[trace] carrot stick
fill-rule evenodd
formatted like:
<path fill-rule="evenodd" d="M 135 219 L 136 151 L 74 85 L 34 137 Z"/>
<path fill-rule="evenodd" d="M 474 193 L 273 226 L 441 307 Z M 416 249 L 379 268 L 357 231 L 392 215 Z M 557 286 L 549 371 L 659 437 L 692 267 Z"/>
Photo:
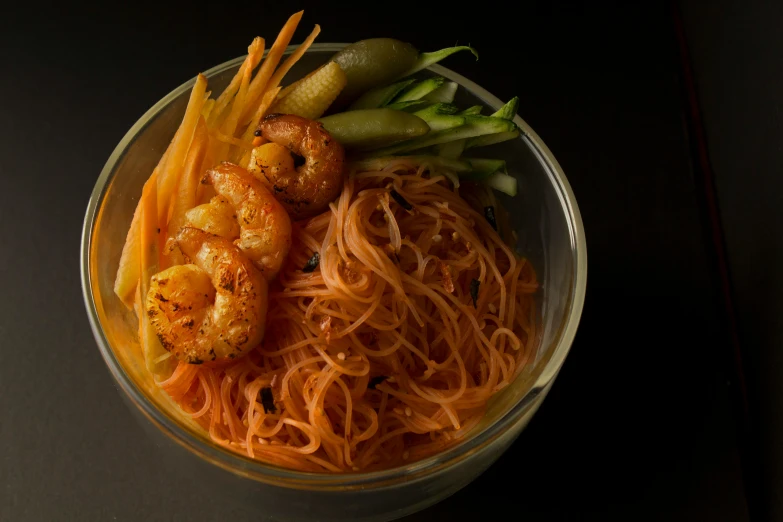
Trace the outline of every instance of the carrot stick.
<path fill-rule="evenodd" d="M 141 199 L 135 210 L 122 252 L 114 287 L 115 293 L 128 308 L 133 308 L 133 295 L 138 285 L 139 275 L 140 229 Z M 168 159 L 172 147 L 170 143 L 167 149 L 160 159 L 151 176 L 157 177 L 158 173 L 163 169 Z"/>
<path fill-rule="evenodd" d="M 154 173 L 145 184 L 140 203 L 141 210 L 140 215 L 140 274 L 139 285 L 140 307 L 141 313 L 139 317 L 140 325 L 139 338 L 147 369 L 156 376 L 164 375 L 168 361 L 158 359 L 167 352 L 161 344 L 154 330 L 144 309 L 144 305 L 149 289 L 150 279 L 158 270 L 158 220 L 157 203 L 158 199 L 157 188 L 157 175 Z"/>
<path fill-rule="evenodd" d="M 232 137 L 217 130 L 210 131 L 210 136 L 214 137 L 215 139 L 224 143 L 238 147 L 244 149 L 252 149 L 253 145 L 249 143 L 243 141 L 239 138 Z"/>
<path fill-rule="evenodd" d="M 216 103 L 214 99 L 209 99 L 205 101 L 201 114 L 205 119 L 209 117 L 214 109 L 215 103 Z"/>
<path fill-rule="evenodd" d="M 240 87 L 239 91 L 234 99 L 230 113 L 220 128 L 221 132 L 227 136 L 233 137 L 236 131 L 237 124 L 240 116 L 243 112 L 251 79 L 252 70 L 246 68 Z M 230 145 L 219 140 L 216 141 L 217 146 L 215 150 L 217 151 L 215 158 L 218 162 L 228 158 L 227 157 Z"/>
<path fill-rule="evenodd" d="M 137 318 L 140 318 L 142 313 L 143 308 L 143 304 L 141 298 L 141 294 L 140 287 L 137 283 L 134 295 L 134 303 L 133 310 L 135 311 Z"/>
<path fill-rule="evenodd" d="M 250 124 L 246 129 L 241 139 L 246 142 L 252 142 L 255 146 L 254 137 L 254 133 L 260 121 L 266 114 L 271 106 L 275 101 L 281 89 L 280 87 L 275 87 L 277 88 L 268 91 L 264 94 L 264 98 L 262 100 L 250 122 Z"/>
<path fill-rule="evenodd" d="M 255 103 L 262 98 L 267 89 L 267 85 L 285 50 L 289 44 L 304 12 L 300 11 L 290 17 L 280 32 L 250 86 L 244 110 L 239 120 L 240 125 L 246 124 L 252 119 Z"/>
<path fill-rule="evenodd" d="M 133 293 L 137 286 L 138 278 L 139 274 L 138 267 L 140 212 L 141 206 L 139 202 L 136 208 L 133 217 L 122 252 L 119 266 L 114 286 L 114 292 L 127 307 L 131 308 L 133 304 Z"/>
<path fill-rule="evenodd" d="M 260 120 L 265 114 L 273 102 L 283 96 L 283 90 L 286 94 L 291 91 L 295 85 L 314 74 L 317 70 L 310 73 L 304 78 L 299 80 L 292 85 L 282 89 L 278 87 L 285 76 L 312 44 L 320 32 L 320 27 L 317 23 L 314 29 L 308 37 L 286 60 L 274 73 L 270 80 L 262 98 L 262 102 L 251 120 L 242 137 L 243 142 L 252 140 L 253 147 L 263 144 L 263 140 L 257 137 L 253 140 L 252 136 Z M 238 151 L 237 156 L 242 165 L 247 165 L 245 159 L 249 160 L 249 156 L 245 153 L 243 156 L 243 151 Z M 267 103 L 268 97 L 270 92 L 274 92 L 274 97 Z"/>
<path fill-rule="evenodd" d="M 314 29 L 311 33 L 285 61 L 275 72 L 270 81 L 266 91 L 273 89 L 279 86 L 285 76 L 296 63 L 300 60 L 302 56 L 312 44 L 320 32 L 320 27 L 317 23 Z"/>
<path fill-rule="evenodd" d="M 196 200 L 196 205 L 207 202 L 216 194 L 212 186 L 199 183 L 197 187 Z M 212 153 L 214 139 L 208 136 L 207 141 L 205 156 L 203 160 L 201 172 L 203 173 L 206 169 L 212 168 L 215 164 L 213 152 Z"/>
<path fill-rule="evenodd" d="M 196 195 L 201 176 L 203 162 L 209 141 L 207 127 L 205 119 L 201 117 L 196 127 L 194 136 L 181 177 L 171 203 L 172 215 L 168 225 L 168 240 L 175 239 L 177 234 L 186 221 L 186 212 L 196 206 Z M 171 265 L 182 264 L 184 260 L 178 250 L 174 250 L 167 256 Z"/>
<path fill-rule="evenodd" d="M 216 122 L 223 113 L 239 89 L 243 78 L 248 70 L 252 71 L 258 64 L 263 56 L 265 45 L 265 40 L 257 36 L 248 48 L 248 54 L 241 66 L 229 84 L 216 100 L 207 120 L 208 126 L 214 127 Z"/>
<path fill-rule="evenodd" d="M 158 201 L 158 220 L 160 228 L 165 228 L 169 214 L 171 195 L 179 177 L 203 105 L 207 84 L 207 78 L 199 73 L 194 86 L 179 131 L 172 142 L 171 155 L 164 168 L 159 174 L 157 191 Z"/>

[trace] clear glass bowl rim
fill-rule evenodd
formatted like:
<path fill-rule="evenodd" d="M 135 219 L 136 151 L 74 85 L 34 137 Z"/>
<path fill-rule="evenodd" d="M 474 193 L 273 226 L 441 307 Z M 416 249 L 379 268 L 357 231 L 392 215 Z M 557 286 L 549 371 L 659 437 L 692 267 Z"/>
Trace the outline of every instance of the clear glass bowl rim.
<path fill-rule="evenodd" d="M 516 424 L 536 397 L 546 391 L 561 367 L 574 339 L 584 304 L 587 273 L 586 243 L 582 219 L 572 190 L 561 167 L 548 148 L 528 124 L 517 115 L 513 121 L 523 130 L 523 138 L 545 166 L 566 215 L 574 254 L 574 271 L 568 312 L 548 361 L 543 366 L 533 385 L 517 403 L 492 424 L 465 441 L 439 453 L 406 466 L 379 471 L 341 474 L 299 472 L 262 463 L 220 447 L 194 434 L 157 409 L 126 373 L 113 353 L 99 320 L 96 302 L 93 296 L 90 263 L 92 236 L 99 209 L 118 163 L 127 147 L 152 118 L 182 93 L 191 89 L 196 77 L 176 88 L 150 108 L 130 129 L 115 148 L 98 177 L 89 201 L 83 225 L 80 254 L 81 279 L 84 300 L 90 324 L 102 356 L 114 378 L 122 390 L 148 420 L 171 439 L 196 455 L 228 471 L 260 482 L 310 490 L 345 490 L 389 487 L 400 481 L 408 482 L 446 471 L 455 464 L 477 453 Z M 428 70 L 455 81 L 496 108 L 504 104 L 501 100 L 470 80 L 440 65 L 432 65 Z M 211 68 L 204 73 L 208 78 L 240 64 L 245 57 L 241 56 Z M 343 43 L 314 43 L 307 52 L 336 52 L 349 44 Z M 299 45 L 291 45 L 284 54 L 292 53 Z"/>

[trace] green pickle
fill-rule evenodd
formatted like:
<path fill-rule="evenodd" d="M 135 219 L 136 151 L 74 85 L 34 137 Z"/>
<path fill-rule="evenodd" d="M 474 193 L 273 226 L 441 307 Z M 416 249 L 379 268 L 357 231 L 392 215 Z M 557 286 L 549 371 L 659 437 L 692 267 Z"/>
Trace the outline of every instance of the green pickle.
<path fill-rule="evenodd" d="M 341 107 L 352 101 L 361 94 L 375 87 L 389 83 L 395 80 L 413 67 L 419 56 L 418 50 L 410 44 L 392 38 L 375 38 L 357 42 L 346 47 L 335 55 L 332 60 L 338 63 L 346 75 L 348 82 L 333 106 Z"/>
<path fill-rule="evenodd" d="M 417 116 L 404 112 L 391 109 L 382 108 L 380 109 L 356 110 L 327 116 L 318 120 L 331 135 L 346 148 L 358 150 L 377 147 L 382 147 L 427 134 L 430 129 L 426 122 Z"/>

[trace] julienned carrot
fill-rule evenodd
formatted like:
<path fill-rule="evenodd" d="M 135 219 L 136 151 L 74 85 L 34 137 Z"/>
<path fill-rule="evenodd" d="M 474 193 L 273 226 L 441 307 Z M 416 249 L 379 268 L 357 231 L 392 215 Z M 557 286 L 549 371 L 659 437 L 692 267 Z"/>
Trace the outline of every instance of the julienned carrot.
<path fill-rule="evenodd" d="M 143 311 L 143 304 L 141 298 L 141 292 L 138 283 L 134 292 L 134 300 L 133 309 L 135 312 L 137 318 L 140 318 Z"/>
<path fill-rule="evenodd" d="M 133 306 L 133 294 L 138 282 L 139 270 L 138 254 L 139 250 L 139 231 L 140 211 L 141 205 L 138 203 L 123 248 L 114 287 L 114 292 L 129 309 Z"/>
<path fill-rule="evenodd" d="M 309 48 L 320 33 L 320 27 L 317 23 L 312 32 L 283 63 L 275 72 L 271 78 L 265 92 L 275 88 L 279 86 L 285 76 L 296 63 L 300 60 L 303 55 Z"/>
<path fill-rule="evenodd" d="M 227 144 L 235 146 L 244 149 L 252 149 L 253 147 L 251 143 L 245 142 L 238 138 L 227 135 L 220 131 L 216 130 L 209 131 L 210 136 L 217 140 Z"/>
<path fill-rule="evenodd" d="M 230 83 L 214 102 L 214 106 L 210 109 L 210 113 L 207 118 L 208 126 L 213 127 L 215 123 L 223 113 L 239 89 L 243 78 L 248 69 L 252 72 L 261 60 L 265 47 L 265 40 L 257 36 L 248 48 L 248 54 L 244 61 Z"/>
<path fill-rule="evenodd" d="M 158 237 L 159 245 L 158 252 L 159 256 L 158 258 L 159 264 L 158 269 L 161 270 L 168 267 L 166 259 L 161 255 L 164 251 L 165 238 L 167 235 L 167 225 L 168 217 L 170 214 L 170 205 L 166 220 L 159 224 L 159 232 Z M 174 145 L 179 141 L 179 136 L 183 135 L 183 125 L 180 125 L 168 147 L 166 157 L 159 164 L 154 171 L 154 173 L 159 181 L 162 172 L 166 172 L 170 156 L 170 152 Z M 141 200 L 138 204 L 141 205 Z"/>
<path fill-rule="evenodd" d="M 213 187 L 210 185 L 199 183 L 197 187 L 196 198 L 196 205 L 208 202 L 216 194 Z M 206 168 L 214 166 L 217 163 L 214 161 L 213 150 L 213 143 L 214 139 L 210 135 L 208 138 L 203 164 Z"/>
<path fill-rule="evenodd" d="M 157 188 L 157 175 L 154 173 L 145 184 L 140 203 L 140 231 L 139 296 L 141 308 L 143 311 L 143 304 L 149 290 L 150 279 L 158 270 L 158 222 L 157 203 L 158 199 Z M 169 360 L 160 358 L 168 354 L 160 343 L 146 313 L 140 313 L 139 337 L 143 355 L 147 369 L 157 377 L 166 376 Z"/>
<path fill-rule="evenodd" d="M 285 76 L 312 44 L 320 32 L 320 27 L 317 23 L 314 29 L 308 37 L 277 69 L 270 79 L 263 95 L 261 103 L 255 112 L 243 134 L 242 141 L 251 142 L 255 147 L 261 144 L 259 138 L 253 139 L 253 134 L 260 120 L 270 108 L 281 92 L 280 84 Z M 246 166 L 247 162 L 244 160 L 250 156 L 244 151 L 238 151 L 236 156 L 241 156 L 240 164 Z M 314 71 L 306 76 L 308 77 L 316 71 Z M 288 86 L 285 90 L 289 90 Z"/>
<path fill-rule="evenodd" d="M 171 204 L 172 210 L 172 216 L 168 225 L 168 239 L 174 239 L 177 233 L 185 223 L 186 212 L 196 206 L 197 190 L 203 168 L 203 161 L 209 142 L 208 128 L 203 117 L 198 121 L 192 143 L 187 156 L 186 162 Z M 173 251 L 169 257 L 169 262 L 173 265 L 182 263 L 181 254 L 177 251 Z"/>
<path fill-rule="evenodd" d="M 282 56 L 290 42 L 301 18 L 304 11 L 299 11 L 290 17 L 280 32 L 263 62 L 259 71 L 251 83 L 247 97 L 244 110 L 239 120 L 240 126 L 249 123 L 254 113 L 255 104 L 262 98 L 267 89 L 267 85 L 275 70 Z"/>
<path fill-rule="evenodd" d="M 253 71 L 247 68 L 242 79 L 239 90 L 233 102 L 230 113 L 221 126 L 220 131 L 225 135 L 233 138 L 236 131 L 239 118 L 243 111 L 247 98 L 248 91 Z M 216 152 L 215 161 L 222 161 L 227 159 L 230 145 L 219 140 L 216 140 Z M 257 58 L 259 61 L 261 55 L 259 54 Z"/>
<path fill-rule="evenodd" d="M 263 38 L 256 38 L 248 48 L 248 57 L 230 84 L 216 100 L 209 100 L 206 91 L 206 78 L 199 74 L 191 94 L 183 120 L 167 150 L 153 173 L 157 181 L 157 205 L 158 227 L 162 233 L 157 251 L 162 251 L 161 245 L 167 236 L 168 222 L 174 212 L 174 192 L 177 188 L 200 115 L 208 122 L 215 121 L 226 136 L 233 136 L 238 128 L 247 122 L 251 124 L 244 133 L 241 141 L 251 143 L 253 130 L 280 93 L 279 83 L 321 32 L 318 25 L 298 49 L 278 69 L 277 67 L 303 15 L 301 11 L 291 16 L 281 30 L 255 78 L 251 80 L 249 75 L 262 59 L 265 43 Z M 123 249 L 115 285 L 115 292 L 125 305 L 132 309 L 134 302 L 134 292 L 138 288 L 140 259 L 140 202 L 135 212 Z M 202 152 L 202 162 L 212 164 L 223 158 L 223 144 L 207 137 Z M 199 184 L 196 190 L 196 205 L 208 196 L 203 186 Z M 234 155 L 242 158 L 244 164 L 249 159 L 249 152 L 239 149 Z M 241 100 L 237 100 L 235 96 L 242 87 L 243 79 L 247 86 Z M 224 112 L 232 101 L 235 120 Z M 158 269 L 169 263 L 163 258 L 158 258 Z"/>
<path fill-rule="evenodd" d="M 216 103 L 214 99 L 209 99 L 207 100 L 206 100 L 202 109 L 201 115 L 206 119 L 208 119 L 212 112 Z"/>
<path fill-rule="evenodd" d="M 139 273 L 140 227 L 141 199 L 136 208 L 121 256 L 114 288 L 115 293 L 128 308 L 133 308 L 134 292 L 138 287 Z M 163 169 L 171 152 L 172 145 L 171 142 L 155 168 L 152 175 L 157 178 L 158 173 Z"/>
<path fill-rule="evenodd" d="M 186 111 L 178 133 L 173 140 L 171 154 L 163 170 L 159 173 L 157 190 L 158 194 L 158 218 L 159 226 L 164 228 L 167 223 L 169 214 L 171 195 L 181 172 L 190 143 L 192 139 L 199 116 L 204 103 L 204 96 L 208 82 L 204 75 L 199 74 L 193 87 Z"/>
<path fill-rule="evenodd" d="M 258 146 L 260 144 L 257 140 L 253 140 L 254 133 L 261 119 L 268 111 L 271 106 L 275 101 L 281 89 L 279 86 L 274 89 L 266 92 L 250 122 L 250 124 L 243 135 L 242 140 L 248 142 L 252 140 L 254 146 Z"/>

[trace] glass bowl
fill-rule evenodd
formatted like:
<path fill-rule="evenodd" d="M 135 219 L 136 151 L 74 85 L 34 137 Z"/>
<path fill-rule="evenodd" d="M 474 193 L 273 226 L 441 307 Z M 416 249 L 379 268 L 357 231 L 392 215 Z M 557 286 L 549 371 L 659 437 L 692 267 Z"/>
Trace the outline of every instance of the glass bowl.
<path fill-rule="evenodd" d="M 531 128 L 518 115 L 514 120 L 523 131 L 519 139 L 493 146 L 486 155 L 506 159 L 510 170 L 518 176 L 520 188 L 518 197 L 502 199 L 517 233 L 519 250 L 533 263 L 542 286 L 536 297 L 539 328 L 534 361 L 507 387 L 491 399 L 485 419 L 460 443 L 437 455 L 393 469 L 370 473 L 332 474 L 301 473 L 265 464 L 214 445 L 200 427 L 177 412 L 179 408 L 153 383 L 142 362 L 138 344 L 137 321 L 113 293 L 113 285 L 123 244 L 143 185 L 174 134 L 182 118 L 193 80 L 172 91 L 143 115 L 115 148 L 98 178 L 86 211 L 81 246 L 81 274 L 86 309 L 99 349 L 126 402 L 161 448 L 161 466 L 173 467 L 191 476 L 201 477 L 220 493 L 240 503 L 253 505 L 271 520 L 390 520 L 418 511 L 452 494 L 477 477 L 507 449 L 538 409 L 563 363 L 575 335 L 584 302 L 587 265 L 583 225 L 573 193 L 557 161 Z M 437 64 L 421 74 L 439 74 L 461 85 L 456 102 L 462 106 L 483 105 L 493 113 L 503 102 L 473 82 Z M 287 76 L 289 83 L 324 63 L 346 44 L 321 44 L 313 45 Z M 244 59 L 237 58 L 206 71 L 211 91 L 220 93 Z"/>

